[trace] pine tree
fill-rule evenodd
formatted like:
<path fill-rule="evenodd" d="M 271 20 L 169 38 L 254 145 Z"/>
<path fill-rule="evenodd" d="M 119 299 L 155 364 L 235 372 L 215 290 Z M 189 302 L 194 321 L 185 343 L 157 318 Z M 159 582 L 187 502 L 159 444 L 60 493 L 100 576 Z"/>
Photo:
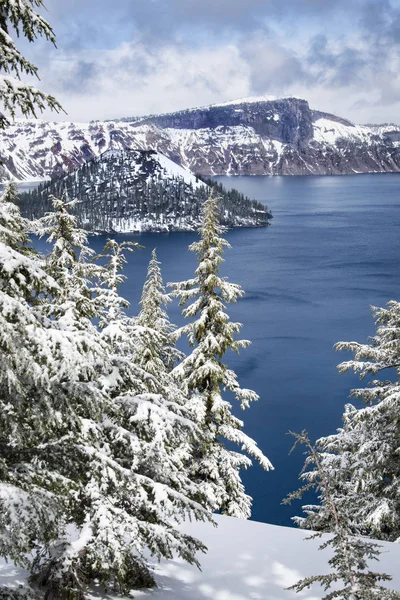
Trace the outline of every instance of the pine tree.
<path fill-rule="evenodd" d="M 101 335 L 111 353 L 112 370 L 109 374 L 99 373 L 99 387 L 110 398 L 111 406 L 106 407 L 102 422 L 90 425 L 100 440 L 92 451 L 92 460 L 88 470 L 88 479 L 81 496 L 86 516 L 79 543 L 66 546 L 57 564 L 64 564 L 66 557 L 74 556 L 74 571 L 83 583 L 96 579 L 105 586 L 126 594 L 133 588 L 154 586 L 154 580 L 145 555 L 149 551 L 158 558 L 178 555 L 197 565 L 196 552 L 204 549 L 203 544 L 194 538 L 179 531 L 177 523 L 185 517 L 208 518 L 203 508 L 192 500 L 192 485 L 184 470 L 185 451 L 181 441 L 195 428 L 185 408 L 177 403 L 172 395 L 167 399 L 162 395 L 163 389 L 160 384 L 156 393 L 148 393 L 148 380 L 152 378 L 155 390 L 156 378 L 135 363 L 134 355 L 137 344 L 136 319 L 127 317 L 123 310 L 127 302 L 118 296 L 118 288 L 124 277 L 119 271 L 125 261 L 123 253 L 133 248 L 109 239 L 102 257 L 109 260 L 100 275 L 100 284 L 96 289 L 96 304 L 100 321 Z M 70 597 L 79 599 L 84 597 L 84 585 L 81 593 Z"/>
<path fill-rule="evenodd" d="M 102 258 L 109 259 L 103 268 L 88 260 L 93 256 L 87 246 L 86 233 L 79 229 L 75 217 L 69 213 L 75 203 L 53 198 L 55 211 L 42 219 L 43 231 L 53 243 L 53 250 L 47 258 L 47 268 L 60 284 L 60 293 L 55 296 L 51 317 L 63 325 L 63 331 L 76 331 L 86 342 L 89 365 L 82 356 L 80 376 L 65 389 L 69 403 L 74 405 L 81 420 L 65 453 L 65 474 L 70 454 L 78 459 L 75 464 L 76 499 L 68 514 L 76 529 L 74 537 L 59 538 L 53 545 L 51 556 L 44 554 L 35 565 L 35 583 L 45 589 L 47 598 L 84 600 L 88 583 L 95 581 L 118 592 L 128 594 L 132 588 L 154 586 L 154 580 L 143 553 L 149 551 L 159 557 L 172 557 L 175 553 L 197 565 L 196 552 L 204 549 L 203 543 L 177 530 L 176 522 L 187 516 L 206 519 L 205 511 L 190 499 L 192 484 L 184 472 L 185 449 L 181 442 L 195 426 L 190 421 L 184 407 L 177 404 L 171 396 L 166 400 L 159 392 L 148 394 L 148 381 L 152 376 L 134 362 L 136 320 L 123 313 L 128 303 L 118 295 L 118 288 L 125 278 L 120 272 L 125 261 L 124 252 L 133 249 L 133 244 L 108 241 Z M 100 333 L 94 325 L 91 319 L 99 319 Z M 89 371 L 90 362 L 95 364 L 95 372 Z"/>
<path fill-rule="evenodd" d="M 158 401 L 165 414 L 160 416 L 167 422 L 153 427 L 158 433 L 151 442 L 147 451 L 148 461 L 147 471 L 155 471 L 154 477 L 160 477 L 161 472 L 166 469 L 173 475 L 173 485 L 176 490 L 184 491 L 189 497 L 198 497 L 199 494 L 195 484 L 190 481 L 186 472 L 193 445 L 198 443 L 200 432 L 196 422 L 196 416 L 180 384 L 172 377 L 172 371 L 177 361 L 183 358 L 184 354 L 178 351 L 175 346 L 174 335 L 175 328 L 170 322 L 165 307 L 171 300 L 164 287 L 160 266 L 154 249 L 149 264 L 140 304 L 141 308 L 137 321 L 136 340 L 134 354 L 134 361 L 144 373 L 143 380 L 149 393 L 158 395 Z M 158 465 L 154 464 L 154 456 L 165 455 Z M 160 443 L 168 446 L 168 454 L 163 448 L 157 449 Z"/>
<path fill-rule="evenodd" d="M 243 422 L 232 414 L 230 403 L 222 397 L 222 390 L 229 390 L 240 403 L 242 409 L 247 408 L 252 400 L 259 398 L 255 392 L 240 387 L 236 374 L 221 361 L 228 350 L 238 351 L 248 345 L 249 341 L 233 339 L 240 330 L 241 325 L 230 321 L 224 304 L 235 301 L 244 294 L 239 285 L 228 282 L 226 278 L 219 276 L 219 269 L 223 259 L 223 249 L 231 247 L 222 236 L 222 229 L 219 223 L 219 199 L 211 195 L 203 206 L 203 224 L 199 231 L 200 239 L 188 248 L 198 255 L 198 266 L 193 279 L 171 285 L 182 306 L 192 301 L 183 311 L 184 317 L 196 319 L 179 330 L 179 335 L 187 334 L 193 350 L 173 371 L 177 380 L 183 383 L 191 397 L 191 406 L 197 409 L 197 415 L 202 431 L 202 440 L 194 446 L 190 469 L 191 478 L 197 483 L 200 498 L 206 498 L 206 505 L 212 511 L 218 510 L 225 514 L 248 519 L 251 509 L 251 498 L 246 495 L 239 471 L 252 465 L 248 456 L 230 449 L 230 443 L 236 444 L 256 459 L 265 470 L 271 469 L 272 465 L 259 449 L 254 441 L 242 432 Z"/>
<path fill-rule="evenodd" d="M 46 20 L 37 13 L 35 9 L 45 6 L 41 0 L 2 0 L 0 8 L 0 68 L 3 72 L 0 76 L 0 101 L 13 119 L 18 108 L 25 117 L 37 117 L 37 110 L 42 111 L 47 107 L 57 112 L 61 111 L 62 107 L 54 97 L 46 94 L 34 87 L 21 82 L 22 74 L 38 77 L 38 68 L 23 56 L 16 46 L 10 34 L 14 31 L 19 37 L 20 31 L 29 42 L 33 42 L 40 36 L 44 37 L 55 45 L 55 38 L 53 30 Z M 7 121 L 5 116 L 1 114 L 0 127 L 5 127 Z"/>
<path fill-rule="evenodd" d="M 103 253 L 95 257 L 96 262 L 105 258 L 107 261 L 104 268 L 100 274 L 100 284 L 96 290 L 96 304 L 98 305 L 99 317 L 99 327 L 107 341 L 115 349 L 119 346 L 120 340 L 118 333 L 118 327 L 126 328 L 130 322 L 133 327 L 135 324 L 135 319 L 129 319 L 125 313 L 125 309 L 129 308 L 129 302 L 120 296 L 119 291 L 119 287 L 127 280 L 126 276 L 122 272 L 124 266 L 127 262 L 125 254 L 141 248 L 139 244 L 132 242 L 125 242 L 119 243 L 113 239 L 108 239 L 104 248 Z M 127 334 L 121 332 L 122 336 Z"/>
<path fill-rule="evenodd" d="M 91 580 L 91 566 L 87 559 L 87 544 L 92 535 L 90 489 L 105 476 L 99 467 L 103 465 L 103 449 L 105 441 L 102 423 L 105 414 L 112 414 L 113 407 L 108 396 L 99 386 L 99 377 L 108 375 L 113 367 L 107 346 L 92 321 L 98 316 L 93 280 L 102 270 L 90 260 L 93 254 L 87 245 L 87 233 L 77 227 L 76 218 L 70 213 L 77 201 L 68 202 L 52 197 L 54 211 L 41 219 L 41 232 L 53 246 L 45 262 L 46 269 L 58 285 L 49 302 L 43 304 L 42 311 L 58 335 L 58 344 L 69 340 L 73 352 L 67 361 L 60 361 L 57 365 L 60 383 L 52 388 L 52 400 L 62 415 L 65 411 L 69 417 L 59 424 L 57 435 L 51 442 L 53 466 L 62 478 L 73 483 L 71 489 L 66 495 L 64 521 L 74 526 L 74 539 L 62 529 L 49 546 L 41 548 L 33 564 L 33 583 L 44 590 L 45 598 L 80 600 L 85 597 L 86 584 Z"/>
<path fill-rule="evenodd" d="M 141 310 L 138 316 L 137 323 L 141 328 L 140 343 L 136 351 L 138 364 L 156 378 L 162 373 L 166 375 L 172 371 L 178 361 L 184 359 L 184 354 L 178 351 L 175 345 L 173 333 L 176 329 L 170 322 L 165 307 L 173 300 L 166 292 L 163 282 L 160 265 L 157 259 L 156 251 L 154 248 L 150 261 L 141 299 Z M 168 385 L 172 385 L 172 377 L 171 380 Z"/>
<path fill-rule="evenodd" d="M 3 557 L 10 558 L 18 564 L 28 565 L 23 554 L 33 549 L 34 539 L 46 540 L 51 530 L 56 529 L 60 511 L 56 499 L 39 485 L 33 483 L 36 477 L 35 470 L 30 463 L 29 450 L 38 440 L 37 428 L 43 433 L 42 419 L 49 413 L 48 392 L 50 369 L 46 347 L 50 340 L 40 318 L 32 309 L 30 302 L 33 296 L 50 292 L 57 285 L 45 273 L 36 257 L 28 255 L 26 227 L 16 205 L 16 185 L 8 184 L 0 199 L 0 396 L 0 527 L 1 534 L 0 552 Z M 31 397 L 38 396 L 38 402 L 32 405 Z"/>
<path fill-rule="evenodd" d="M 358 409 L 350 404 L 346 405 L 343 421 L 343 427 L 338 430 L 337 434 L 320 439 L 317 443 L 324 457 L 324 465 L 328 466 L 336 479 L 335 496 L 344 494 L 350 507 L 351 523 L 354 532 L 373 537 L 393 541 L 400 540 L 400 377 L 400 303 L 391 300 L 385 309 L 374 309 L 377 326 L 377 332 L 370 344 L 340 342 L 335 346 L 339 350 L 346 350 L 354 353 L 354 359 L 340 364 L 338 368 L 341 373 L 351 369 L 360 375 L 361 379 L 373 376 L 368 387 L 352 390 L 352 396 L 365 402 L 368 406 Z M 297 520 L 302 527 L 319 529 L 323 516 L 319 507 L 306 507 L 307 518 Z M 394 376 L 391 381 L 374 378 L 380 372 L 391 372 Z"/>
<path fill-rule="evenodd" d="M 79 380 L 83 364 L 88 368 L 87 352 L 80 336 L 57 318 L 49 318 L 48 303 L 62 292 L 55 280 L 45 272 L 43 262 L 27 245 L 26 225 L 13 201 L 15 197 L 15 185 L 10 183 L 0 201 L 0 448 L 0 555 L 35 572 L 42 556 L 47 556 L 54 551 L 54 542 L 63 536 L 68 519 L 79 492 L 80 470 L 85 470 L 88 461 L 81 460 L 82 449 L 76 439 L 83 424 L 71 400 L 71 391 L 74 387 L 83 404 L 87 390 Z"/>
<path fill-rule="evenodd" d="M 16 182 L 7 182 L 1 197 L 3 209 L 0 218 L 0 241 L 19 253 L 34 256 L 34 249 L 29 246 L 29 238 L 27 232 L 27 223 L 26 219 L 22 218 L 18 206 L 19 199 L 18 194 L 18 188 Z"/>
<path fill-rule="evenodd" d="M 333 600 L 333 598 L 341 598 L 345 600 L 391 600 L 400 599 L 400 593 L 388 589 L 380 585 L 379 581 L 390 581 L 391 577 L 385 574 L 368 571 L 368 560 L 377 560 L 381 552 L 378 544 L 360 539 L 353 536 L 351 530 L 351 510 L 347 498 L 337 494 L 335 477 L 324 460 L 324 455 L 310 442 L 307 432 L 304 431 L 300 434 L 292 434 L 297 439 L 292 450 L 299 444 L 304 444 L 306 448 L 306 461 L 300 476 L 301 480 L 306 482 L 304 486 L 288 496 L 283 503 L 290 504 L 293 499 L 301 499 L 304 493 L 312 489 L 318 493 L 321 509 L 325 514 L 325 526 L 320 530 L 334 534 L 324 541 L 320 547 L 321 551 L 329 547 L 333 550 L 333 556 L 328 562 L 331 568 L 330 574 L 311 576 L 301 580 L 289 588 L 297 592 L 301 592 L 315 583 L 319 583 L 325 591 L 330 590 L 333 584 L 335 589 L 324 596 L 323 600 Z M 316 533 L 307 539 L 322 537 L 322 533 Z M 343 587 L 339 588 L 340 583 Z"/>

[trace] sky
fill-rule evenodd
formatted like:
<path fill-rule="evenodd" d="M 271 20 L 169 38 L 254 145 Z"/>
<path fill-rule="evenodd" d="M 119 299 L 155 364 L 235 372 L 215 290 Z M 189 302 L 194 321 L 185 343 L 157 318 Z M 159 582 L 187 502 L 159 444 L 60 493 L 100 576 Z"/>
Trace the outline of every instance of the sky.
<path fill-rule="evenodd" d="M 77 121 L 98 120 L 168 112 L 251 96 L 297 96 L 307 100 L 312 108 L 332 113 L 359 123 L 400 122 L 400 0 L 45 0 L 47 10 L 41 12 L 53 27 L 57 40 L 57 49 L 42 39 L 30 44 L 19 39 L 18 46 L 39 68 L 40 88 L 56 96 L 69 114 L 51 118 Z"/>

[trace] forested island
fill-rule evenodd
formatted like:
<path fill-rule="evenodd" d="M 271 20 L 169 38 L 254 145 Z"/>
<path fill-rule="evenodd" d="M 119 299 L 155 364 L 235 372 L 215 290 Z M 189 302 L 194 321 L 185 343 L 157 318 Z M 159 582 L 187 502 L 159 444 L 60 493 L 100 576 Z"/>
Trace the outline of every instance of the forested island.
<path fill-rule="evenodd" d="M 80 225 L 88 231 L 106 233 L 150 231 L 158 232 L 169 231 L 194 231 L 201 225 L 201 208 L 213 187 L 220 198 L 221 224 L 226 227 L 260 227 L 268 225 L 272 216 L 265 204 L 252 200 L 235 190 L 227 190 L 221 185 L 211 180 L 203 181 L 164 156 L 152 151 L 127 150 L 123 151 L 108 151 L 99 157 L 84 164 L 74 173 L 40 184 L 37 189 L 21 194 L 21 212 L 28 219 L 36 219 L 53 210 L 51 196 L 64 197 L 68 200 L 79 198 L 73 209 Z"/>

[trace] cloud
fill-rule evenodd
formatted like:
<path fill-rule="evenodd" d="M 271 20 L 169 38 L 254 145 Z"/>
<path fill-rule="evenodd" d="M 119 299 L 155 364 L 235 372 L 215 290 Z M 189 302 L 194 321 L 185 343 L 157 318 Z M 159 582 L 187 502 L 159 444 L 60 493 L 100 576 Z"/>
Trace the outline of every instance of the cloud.
<path fill-rule="evenodd" d="M 247 38 L 239 44 L 240 54 L 246 65 L 249 73 L 251 90 L 253 94 L 285 93 L 285 90 L 292 88 L 300 83 L 305 83 L 309 81 L 309 77 L 307 73 L 304 69 L 300 58 L 293 50 L 283 47 L 275 37 L 269 33 L 259 31 Z"/>
<path fill-rule="evenodd" d="M 139 44 L 122 43 L 117 49 L 98 52 L 85 52 L 85 62 L 81 57 L 81 53 L 75 56 L 75 62 L 68 56 L 63 56 L 49 64 L 42 73 L 43 87 L 50 89 L 58 97 L 69 114 L 68 118 L 72 120 L 84 120 L 123 117 L 170 111 L 191 106 L 202 105 L 226 98 L 226 94 L 233 97 L 243 96 L 247 94 L 249 89 L 248 69 L 237 48 L 231 44 L 219 48 L 185 51 L 172 45 L 161 50 L 149 53 L 146 47 Z M 84 82 L 85 94 L 81 92 L 81 77 L 88 69 L 90 79 Z M 63 77 L 56 77 L 57 72 L 64 73 Z M 75 77 L 76 81 L 73 85 L 69 84 Z"/>
<path fill-rule="evenodd" d="M 99 74 L 99 70 L 98 66 L 95 62 L 82 59 L 78 59 L 76 62 L 71 64 L 71 68 L 69 70 L 62 73 L 58 85 L 63 90 L 69 94 L 91 94 L 96 88 L 97 81 Z"/>
<path fill-rule="evenodd" d="M 359 86 L 365 77 L 364 68 L 368 68 L 368 61 L 366 55 L 365 47 L 359 44 L 348 45 L 344 45 L 343 42 L 331 44 L 325 35 L 319 35 L 311 39 L 307 58 L 307 62 L 310 66 L 315 76 L 315 80 L 319 82 L 323 82 L 328 86 L 334 86 L 343 87 L 355 85 Z"/>
<path fill-rule="evenodd" d="M 305 97 L 313 107 L 347 117 L 355 121 L 381 121 L 396 120 L 400 103 L 400 5 L 390 0 L 237 0 L 113 0 L 112 6 L 108 0 L 47 0 L 48 18 L 57 33 L 58 50 L 50 48 L 48 43 L 21 44 L 28 55 L 39 67 L 43 88 L 59 97 L 72 119 L 109 118 L 170 111 L 256 94 L 293 95 Z"/>

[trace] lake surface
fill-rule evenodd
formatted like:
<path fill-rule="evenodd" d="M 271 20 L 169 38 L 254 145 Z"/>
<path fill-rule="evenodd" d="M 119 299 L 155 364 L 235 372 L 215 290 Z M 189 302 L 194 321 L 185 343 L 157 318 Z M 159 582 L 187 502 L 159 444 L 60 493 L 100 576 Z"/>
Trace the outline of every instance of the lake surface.
<path fill-rule="evenodd" d="M 288 492 L 298 487 L 297 475 L 304 461 L 300 450 L 288 457 L 293 440 L 285 433 L 307 429 L 313 438 L 334 432 L 341 422 L 341 416 L 351 388 L 360 384 L 353 374 L 338 375 L 336 365 L 347 356 L 332 349 L 334 343 L 341 340 L 365 341 L 375 332 L 369 305 L 383 306 L 389 299 L 400 299 L 400 174 L 306 177 L 217 177 L 219 181 L 269 205 L 274 215 L 271 226 L 263 229 L 240 229 L 228 232 L 227 237 L 233 248 L 226 255 L 222 271 L 231 281 L 241 284 L 247 294 L 235 305 L 231 305 L 228 311 L 232 319 L 243 323 L 243 337 L 251 339 L 252 345 L 238 356 L 229 354 L 226 361 L 239 375 L 242 386 L 254 389 L 261 399 L 245 412 L 234 410 L 245 422 L 245 431 L 254 438 L 275 466 L 275 471 L 266 473 L 256 466 L 243 475 L 248 492 L 254 499 L 253 519 L 277 524 L 290 525 L 290 517 L 300 513 L 300 502 L 288 508 L 280 505 L 281 501 Z M 151 250 L 156 246 L 166 282 L 191 278 L 196 265 L 195 255 L 185 250 L 197 234 L 175 233 L 168 234 L 118 235 L 117 240 L 134 239 L 146 248 L 128 256 L 129 263 L 125 271 L 128 279 L 122 292 L 130 300 L 132 312 L 136 312 Z M 171 320 L 182 324 L 179 307 L 173 304 L 170 310 Z M 105 237 L 93 237 L 91 244 L 99 252 L 105 241 Z"/>

